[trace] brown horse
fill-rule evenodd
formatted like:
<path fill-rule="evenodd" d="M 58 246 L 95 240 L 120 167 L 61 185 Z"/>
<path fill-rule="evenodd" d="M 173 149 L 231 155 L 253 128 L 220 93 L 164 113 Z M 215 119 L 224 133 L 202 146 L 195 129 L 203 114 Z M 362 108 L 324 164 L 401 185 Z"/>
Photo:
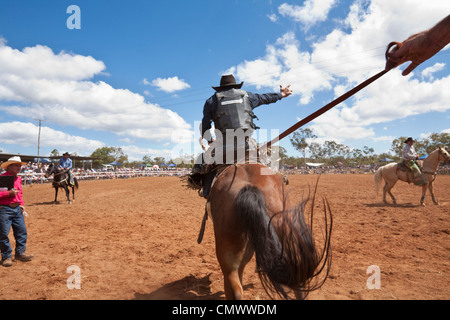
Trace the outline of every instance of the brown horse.
<path fill-rule="evenodd" d="M 49 166 L 45 174 L 46 179 L 52 175 L 54 176 L 52 185 L 55 189 L 55 198 L 54 202 L 57 203 L 58 189 L 61 188 L 65 190 L 66 197 L 69 205 L 71 204 L 69 187 L 73 188 L 72 189 L 72 198 L 75 202 L 75 191 L 74 189 L 79 187 L 77 179 L 74 176 L 74 186 L 69 184 L 69 174 L 62 169 L 59 169 L 51 163 Z"/>
<path fill-rule="evenodd" d="M 324 248 L 318 252 L 312 232 L 312 209 L 310 227 L 306 224 L 303 212 L 306 201 L 296 208 L 291 207 L 285 195 L 283 182 L 280 176 L 261 164 L 235 164 L 227 167 L 215 178 L 205 210 L 213 220 L 216 246 L 216 254 L 224 276 L 225 295 L 227 299 L 243 299 L 242 275 L 245 267 L 255 253 L 258 274 L 265 290 L 273 299 L 274 293 L 285 299 L 290 298 L 287 288 L 293 289 L 296 298 L 305 298 L 309 291 L 319 288 L 326 279 L 331 261 L 330 257 L 331 215 L 328 204 L 324 200 L 325 214 Z M 327 270 L 324 279 L 319 281 L 317 277 L 323 270 Z M 318 280 L 313 283 L 312 278 Z"/>

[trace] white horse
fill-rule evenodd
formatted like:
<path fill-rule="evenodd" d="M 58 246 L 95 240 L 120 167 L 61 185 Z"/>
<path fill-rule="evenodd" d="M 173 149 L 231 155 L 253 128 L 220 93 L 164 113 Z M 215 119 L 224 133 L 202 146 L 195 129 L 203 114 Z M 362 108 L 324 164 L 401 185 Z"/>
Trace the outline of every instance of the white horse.
<path fill-rule="evenodd" d="M 409 183 L 413 181 L 413 176 L 411 171 L 400 170 L 397 163 L 391 163 L 379 168 L 376 172 L 374 178 L 377 195 L 382 179 L 384 179 L 385 183 L 383 190 L 383 202 L 387 204 L 386 197 L 386 193 L 388 193 L 392 199 L 394 204 L 396 204 L 396 200 L 391 192 L 391 190 L 399 179 Z M 424 202 L 427 186 L 429 190 L 433 201 L 437 206 L 439 204 L 435 197 L 433 187 L 436 176 L 436 171 L 440 162 L 443 161 L 447 162 L 450 161 L 450 154 L 443 148 L 439 147 L 439 148 L 430 153 L 427 158 L 423 162 L 422 171 L 426 184 L 422 185 L 422 196 L 420 202 L 421 206 L 425 206 Z"/>

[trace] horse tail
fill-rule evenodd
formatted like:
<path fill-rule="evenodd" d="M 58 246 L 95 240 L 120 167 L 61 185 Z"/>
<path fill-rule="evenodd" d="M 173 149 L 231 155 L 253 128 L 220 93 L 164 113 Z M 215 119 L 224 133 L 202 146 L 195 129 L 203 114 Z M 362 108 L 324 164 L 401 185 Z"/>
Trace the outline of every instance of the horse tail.
<path fill-rule="evenodd" d="M 374 175 L 375 189 L 376 195 L 378 195 L 380 187 L 382 180 L 382 175 L 383 167 L 379 167 L 381 168 L 378 168 Z"/>
<path fill-rule="evenodd" d="M 75 177 L 74 180 L 74 185 L 77 190 L 79 187 L 78 181 Z"/>
<path fill-rule="evenodd" d="M 257 187 L 248 185 L 240 190 L 235 203 L 238 217 L 254 248 L 258 273 L 264 288 L 269 295 L 273 292 L 286 299 L 290 298 L 284 288 L 285 286 L 302 293 L 304 297 L 311 291 L 321 287 L 327 276 L 331 261 L 329 257 L 331 228 L 331 218 L 328 223 L 325 213 L 326 228 L 324 249 L 319 253 L 316 247 L 311 228 L 306 224 L 303 212 L 307 200 L 294 210 L 284 210 L 270 219 L 267 212 L 263 194 Z M 327 265 L 325 279 L 319 283 L 312 284 L 311 280 L 317 276 L 324 270 Z M 278 217 L 275 225 L 274 217 Z M 312 209 L 311 211 L 311 223 L 312 221 Z M 331 216 L 328 205 L 328 211 Z"/>

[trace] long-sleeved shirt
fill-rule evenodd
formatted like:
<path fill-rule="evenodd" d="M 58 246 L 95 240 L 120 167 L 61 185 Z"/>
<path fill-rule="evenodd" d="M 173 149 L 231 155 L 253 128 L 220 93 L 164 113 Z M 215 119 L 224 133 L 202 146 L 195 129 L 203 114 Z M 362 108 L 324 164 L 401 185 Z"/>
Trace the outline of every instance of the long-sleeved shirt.
<path fill-rule="evenodd" d="M 9 205 L 15 203 L 19 203 L 20 205 L 24 205 L 23 195 L 22 190 L 22 181 L 20 177 L 17 175 L 14 179 L 14 184 L 13 188 L 18 191 L 20 192 L 13 197 L 9 197 L 9 191 L 1 191 L 0 194 L 0 205 Z M 1 176 L 11 176 L 10 172 L 6 172 Z"/>
<path fill-rule="evenodd" d="M 204 106 L 203 111 L 203 115 L 201 133 L 203 137 L 205 132 L 211 128 L 211 124 L 216 111 L 217 105 L 217 98 L 215 94 L 207 99 Z M 247 92 L 249 101 L 252 108 L 253 109 L 263 104 L 268 104 L 276 102 L 282 98 L 281 93 L 271 93 L 259 94 Z"/>
<path fill-rule="evenodd" d="M 413 146 L 413 145 L 406 144 L 403 150 L 402 156 L 403 160 L 415 160 L 417 156 L 417 154 Z"/>
<path fill-rule="evenodd" d="M 72 160 L 69 158 L 65 159 L 64 157 L 59 160 L 58 166 L 65 169 L 72 169 Z"/>

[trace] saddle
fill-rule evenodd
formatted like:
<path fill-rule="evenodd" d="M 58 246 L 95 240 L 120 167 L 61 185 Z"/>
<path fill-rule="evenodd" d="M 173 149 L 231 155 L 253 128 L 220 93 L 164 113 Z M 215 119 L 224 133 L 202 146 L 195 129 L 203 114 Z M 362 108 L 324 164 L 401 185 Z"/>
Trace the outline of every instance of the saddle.
<path fill-rule="evenodd" d="M 191 173 L 184 177 L 181 178 L 187 182 L 187 187 L 192 189 L 199 190 L 204 187 L 204 177 L 208 174 L 214 172 L 216 177 L 225 169 L 231 165 L 227 164 L 217 165 L 216 164 L 210 165 L 204 164 L 197 168 L 193 169 Z"/>
<path fill-rule="evenodd" d="M 423 176 L 422 162 L 420 161 L 415 161 L 416 164 L 419 171 L 417 172 L 414 171 L 406 165 L 404 161 L 397 163 L 397 170 L 405 172 L 407 177 L 408 183 L 413 183 L 416 185 L 421 185 L 425 183 Z"/>
<path fill-rule="evenodd" d="M 412 171 L 409 167 L 408 168 L 404 161 L 397 163 L 397 169 L 401 171 L 409 172 L 413 172 Z M 415 161 L 415 162 L 420 170 L 422 171 L 422 167 L 423 163 L 422 161 Z"/>

